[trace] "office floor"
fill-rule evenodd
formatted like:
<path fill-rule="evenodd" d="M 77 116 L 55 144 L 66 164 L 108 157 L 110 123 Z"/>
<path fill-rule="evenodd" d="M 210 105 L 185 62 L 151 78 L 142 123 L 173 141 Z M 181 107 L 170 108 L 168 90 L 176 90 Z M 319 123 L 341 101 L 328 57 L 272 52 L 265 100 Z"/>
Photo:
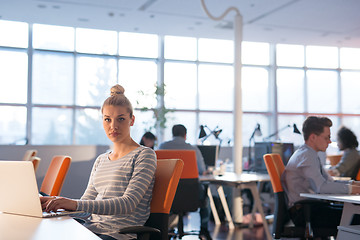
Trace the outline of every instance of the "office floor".
<path fill-rule="evenodd" d="M 219 226 L 215 226 L 214 222 L 210 220 L 209 226 L 209 230 L 213 240 L 266 240 L 264 229 L 261 225 L 253 228 L 243 227 L 236 226 L 234 230 L 230 230 L 225 222 Z M 195 212 L 193 213 L 189 213 L 184 219 L 184 230 L 187 231 L 195 230 L 199 230 L 200 226 L 199 212 Z M 188 235 L 181 238 L 185 240 L 199 239 L 196 235 Z M 272 231 L 271 229 L 272 225 L 269 223 L 270 232 Z"/>

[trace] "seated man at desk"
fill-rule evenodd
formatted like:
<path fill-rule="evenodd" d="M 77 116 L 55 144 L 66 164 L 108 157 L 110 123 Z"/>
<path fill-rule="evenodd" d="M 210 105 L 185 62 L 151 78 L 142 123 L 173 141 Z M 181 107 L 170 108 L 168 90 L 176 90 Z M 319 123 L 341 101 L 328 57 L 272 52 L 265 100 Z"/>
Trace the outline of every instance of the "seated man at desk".
<path fill-rule="evenodd" d="M 305 226 L 303 208 L 298 205 L 294 205 L 294 203 L 305 198 L 300 197 L 300 193 L 344 194 L 356 194 L 360 193 L 359 182 L 353 181 L 349 181 L 335 182 L 323 167 L 319 157 L 318 152 L 325 152 L 328 146 L 331 142 L 330 137 L 330 128 L 332 125 L 332 121 L 326 117 L 309 116 L 304 122 L 302 131 L 305 142 L 299 149 L 295 151 L 288 162 L 284 172 L 281 178 L 282 184 L 288 199 L 288 204 L 290 216 L 296 226 Z M 311 209 L 312 216 L 311 223 L 312 227 L 326 227 L 335 228 L 339 225 L 342 213 L 342 206 L 335 206 L 324 202 Z"/>
<path fill-rule="evenodd" d="M 180 124 L 178 124 L 173 126 L 172 131 L 173 139 L 169 141 L 161 143 L 158 149 L 172 149 L 191 150 L 195 150 L 196 154 L 196 158 L 199 175 L 206 174 L 206 168 L 204 160 L 202 155 L 200 151 L 197 147 L 190 144 L 186 142 L 187 131 L 186 127 Z M 202 200 L 204 206 L 200 208 L 200 216 L 201 226 L 200 235 L 204 236 L 208 240 L 212 239 L 208 230 L 208 224 L 210 217 L 210 209 L 209 202 L 207 196 L 207 188 L 203 185 L 200 194 L 201 202 Z"/>

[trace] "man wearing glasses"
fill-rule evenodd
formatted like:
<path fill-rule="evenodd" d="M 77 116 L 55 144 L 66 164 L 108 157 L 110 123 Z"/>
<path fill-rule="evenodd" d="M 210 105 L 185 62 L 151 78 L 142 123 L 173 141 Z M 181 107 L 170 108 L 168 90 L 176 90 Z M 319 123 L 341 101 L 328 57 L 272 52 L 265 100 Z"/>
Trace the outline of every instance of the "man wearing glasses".
<path fill-rule="evenodd" d="M 299 147 L 290 158 L 281 177 L 282 185 L 287 196 L 290 216 L 296 226 L 305 226 L 304 214 L 304 210 L 301 205 L 294 204 L 300 200 L 304 200 L 304 198 L 300 197 L 300 193 L 337 194 L 355 194 L 360 193 L 359 182 L 351 181 L 334 181 L 324 168 L 318 154 L 325 151 L 331 142 L 330 138 L 331 136 L 330 129 L 332 122 L 329 118 L 325 117 L 310 116 L 304 121 L 302 130 L 305 144 Z M 311 213 L 311 226 L 316 227 L 336 228 L 340 223 L 342 212 L 342 205 L 336 205 L 326 202 L 322 202 L 312 206 Z M 353 219 L 357 222 L 357 216 Z"/>

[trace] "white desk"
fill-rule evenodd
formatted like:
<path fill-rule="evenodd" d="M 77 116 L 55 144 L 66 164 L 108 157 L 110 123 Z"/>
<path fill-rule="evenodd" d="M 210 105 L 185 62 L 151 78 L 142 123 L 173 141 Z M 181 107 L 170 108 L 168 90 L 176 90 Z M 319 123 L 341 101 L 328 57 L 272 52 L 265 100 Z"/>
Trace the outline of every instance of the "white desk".
<path fill-rule="evenodd" d="M 268 174 L 264 174 L 246 173 L 238 174 L 230 172 L 226 172 L 224 175 L 220 176 L 206 175 L 208 176 L 200 176 L 200 181 L 209 183 L 216 186 L 227 220 L 229 223 L 229 229 L 234 229 L 234 225 L 226 199 L 224 193 L 223 186 L 229 186 L 234 187 L 240 189 L 244 189 L 249 188 L 254 198 L 254 206 L 252 212 L 254 215 L 257 210 L 259 212 L 262 218 L 263 224 L 267 238 L 268 240 L 272 239 L 262 206 L 262 203 L 260 198 L 257 184 L 263 182 L 269 182 L 270 178 Z M 208 194 L 210 202 L 211 209 L 214 217 L 215 224 L 217 225 L 221 224 L 214 202 L 210 188 L 208 188 Z M 252 223 L 251 221 L 250 227 L 252 227 Z"/>
<path fill-rule="evenodd" d="M 1 213 L 0 211 L 0 238 L 5 240 L 9 239 L 14 240 L 46 240 L 50 239 L 55 240 L 99 240 L 100 238 L 76 221 L 70 217 L 45 218 L 47 219 L 9 214 Z"/>
<path fill-rule="evenodd" d="M 319 199 L 331 201 L 342 202 L 344 203 L 342 215 L 340 223 L 340 226 L 345 227 L 349 226 L 351 223 L 354 214 L 360 214 L 360 195 L 349 195 L 327 194 L 315 194 L 301 193 L 300 196 L 308 198 Z"/>

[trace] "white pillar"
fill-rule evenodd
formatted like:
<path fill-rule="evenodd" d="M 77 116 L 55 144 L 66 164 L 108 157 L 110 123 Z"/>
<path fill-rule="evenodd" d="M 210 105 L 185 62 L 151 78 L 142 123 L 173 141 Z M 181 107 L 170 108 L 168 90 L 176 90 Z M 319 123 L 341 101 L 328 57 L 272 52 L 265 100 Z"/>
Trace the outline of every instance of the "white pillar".
<path fill-rule="evenodd" d="M 242 66 L 241 61 L 241 54 L 242 32 L 243 27 L 242 18 L 241 14 L 236 14 L 234 21 L 234 34 L 235 32 L 234 41 L 234 108 L 233 112 L 234 116 L 234 139 L 233 154 L 234 172 L 240 174 L 242 173 L 242 155 L 243 150 L 242 137 L 242 99 L 241 76 L 241 70 Z M 240 189 L 234 189 L 233 194 L 233 218 L 234 222 L 242 222 L 243 213 L 242 202 L 241 194 Z"/>

